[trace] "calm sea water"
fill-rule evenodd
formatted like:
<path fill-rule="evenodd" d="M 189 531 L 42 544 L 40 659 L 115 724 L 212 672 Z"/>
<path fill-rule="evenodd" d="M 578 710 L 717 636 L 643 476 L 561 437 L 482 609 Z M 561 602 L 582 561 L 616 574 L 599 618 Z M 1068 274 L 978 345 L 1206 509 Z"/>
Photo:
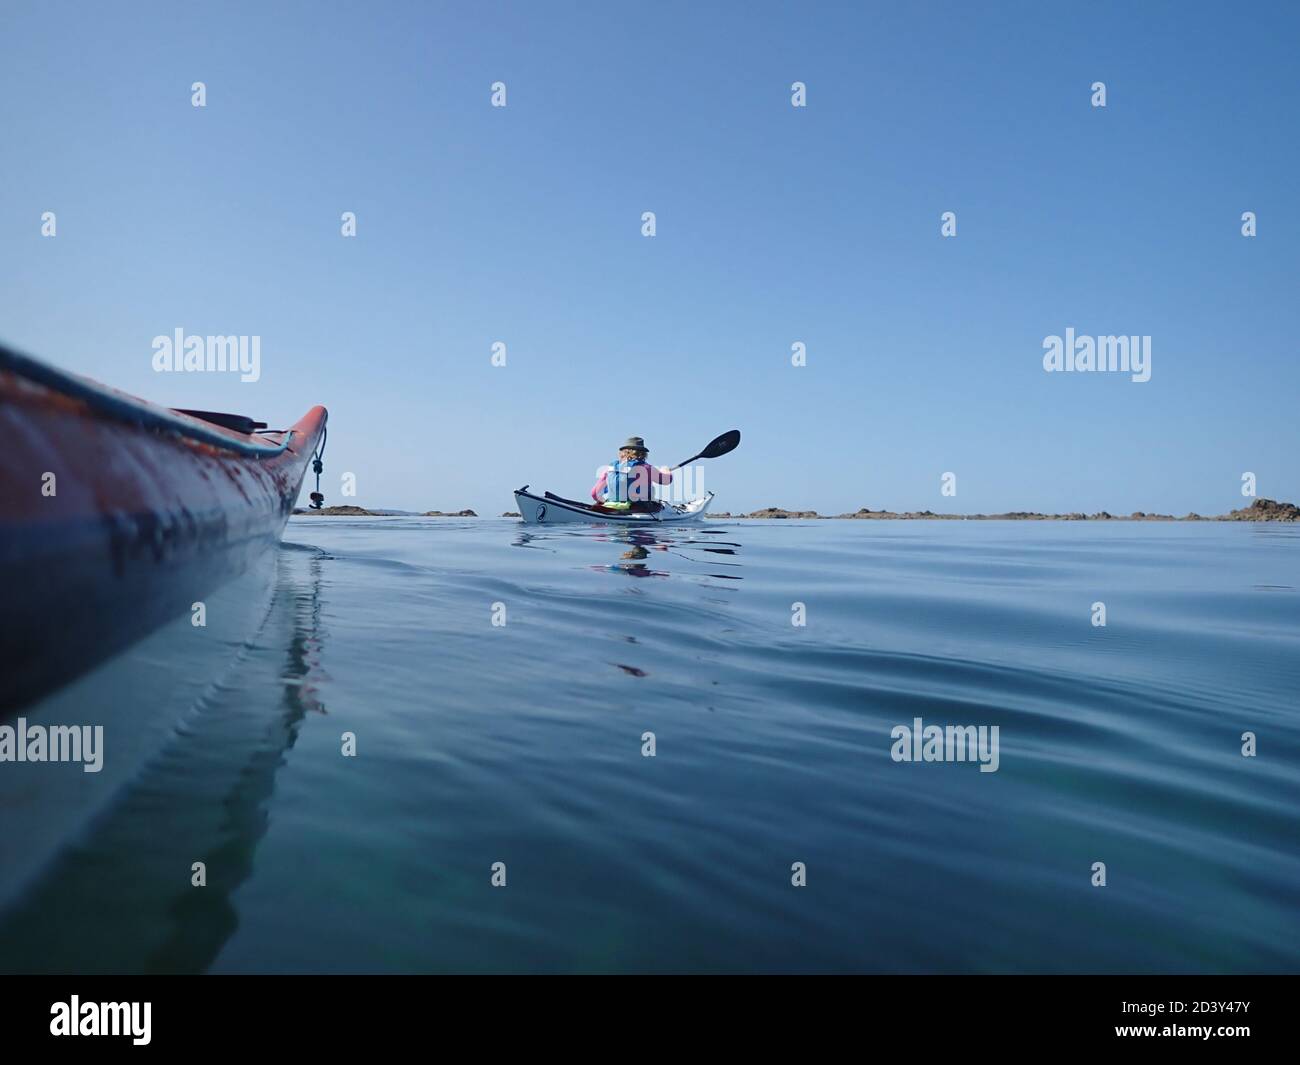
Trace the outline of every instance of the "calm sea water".
<path fill-rule="evenodd" d="M 549 971 L 1232 972 L 1300 969 L 1300 530 L 1283 526 L 944 522 L 725 522 L 663 533 L 525 527 L 509 520 L 294 519 L 258 616 L 235 660 L 175 717 L 170 735 L 0 921 L 0 968 L 21 971 Z M 999 726 L 1000 766 L 892 761 L 892 728 L 923 724 Z M 207 864 L 207 887 L 189 885 L 194 861 Z M 1242 757 L 1242 733 L 1257 734 L 1258 756 Z M 805 863 L 806 887 L 792 886 L 793 863 Z M 1095 862 L 1105 862 L 1107 886 L 1092 886 Z M 356 757 L 341 755 L 343 733 L 355 735 Z M 496 862 L 505 863 L 506 886 L 490 883 Z M 1106 626 L 1093 626 L 1094 603 L 1105 603 Z M 645 732 L 654 733 L 656 756 L 642 756 Z"/>

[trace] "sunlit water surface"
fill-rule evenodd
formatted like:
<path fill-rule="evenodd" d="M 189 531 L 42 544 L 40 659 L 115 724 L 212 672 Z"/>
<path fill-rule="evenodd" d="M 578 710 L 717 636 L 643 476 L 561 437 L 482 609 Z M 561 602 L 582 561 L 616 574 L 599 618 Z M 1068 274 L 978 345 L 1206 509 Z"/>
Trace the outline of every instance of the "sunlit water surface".
<path fill-rule="evenodd" d="M 524 526 L 507 520 L 294 518 L 276 561 L 272 592 L 241 652 L 176 719 L 172 735 L 0 922 L 0 968 L 19 971 L 1294 971 L 1300 964 L 1300 594 L 1300 530 L 1284 526 L 945 522 L 721 522 L 657 532 Z M 919 718 L 926 724 L 999 726 L 999 765 L 894 762 L 890 730 Z M 191 887 L 192 863 L 205 862 L 207 886 Z M 1244 732 L 1257 735 L 1258 756 L 1242 757 Z M 804 863 L 807 886 L 792 885 L 794 863 Z"/>

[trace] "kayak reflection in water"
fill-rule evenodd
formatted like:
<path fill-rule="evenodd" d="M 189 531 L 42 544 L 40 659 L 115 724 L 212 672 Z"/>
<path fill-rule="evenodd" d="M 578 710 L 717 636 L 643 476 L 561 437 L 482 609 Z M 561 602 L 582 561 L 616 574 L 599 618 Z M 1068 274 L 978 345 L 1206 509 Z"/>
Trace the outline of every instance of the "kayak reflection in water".
<path fill-rule="evenodd" d="M 670 571 L 650 569 L 646 562 L 652 550 L 678 556 L 690 563 L 739 569 L 739 563 L 722 562 L 712 559 L 701 559 L 683 553 L 682 548 L 735 555 L 740 545 L 729 542 L 714 542 L 707 544 L 692 537 L 682 538 L 663 534 L 654 529 L 643 527 L 617 532 L 597 533 L 592 539 L 601 542 L 627 545 L 628 549 L 620 553 L 620 561 L 610 564 L 589 566 L 594 571 L 618 573 L 632 577 L 668 577 L 673 575 Z M 743 578 L 738 574 L 696 571 L 686 575 L 732 581 L 738 581 Z M 517 546 L 528 546 L 523 541 L 516 541 Z"/>
<path fill-rule="evenodd" d="M 673 474 L 667 467 L 657 468 L 648 463 L 647 458 L 649 452 L 642 437 L 632 436 L 621 446 L 615 463 L 602 469 L 599 479 L 591 490 L 591 496 L 597 505 L 608 510 L 650 512 L 660 509 L 662 504 L 652 498 L 652 484 L 672 484 Z"/>
<path fill-rule="evenodd" d="M 605 535 L 596 536 L 598 540 L 624 543 L 629 545 L 629 549 L 621 553 L 619 562 L 607 565 L 593 566 L 594 570 L 617 572 L 633 577 L 670 577 L 670 572 L 650 569 L 643 561 L 649 557 L 650 550 L 668 552 L 668 544 L 659 542 L 650 530 L 634 530 L 625 534 Z"/>

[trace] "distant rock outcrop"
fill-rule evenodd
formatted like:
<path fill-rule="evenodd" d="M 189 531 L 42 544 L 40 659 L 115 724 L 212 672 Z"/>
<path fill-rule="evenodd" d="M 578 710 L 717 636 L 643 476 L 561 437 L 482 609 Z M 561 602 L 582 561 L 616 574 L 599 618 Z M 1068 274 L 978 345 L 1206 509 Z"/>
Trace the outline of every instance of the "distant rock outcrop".
<path fill-rule="evenodd" d="M 412 514 L 408 512 L 385 510 L 370 510 L 352 505 L 327 506 L 318 510 L 297 508 L 292 511 L 293 515 L 314 516 L 385 516 L 396 515 L 440 517 L 478 517 L 475 511 L 467 509 L 454 513 L 431 511 L 420 514 Z M 520 516 L 516 514 L 508 516 Z"/>
<path fill-rule="evenodd" d="M 816 511 L 791 511 L 775 507 L 769 507 L 744 515 L 744 517 L 756 519 L 817 519 L 821 517 Z"/>
<path fill-rule="evenodd" d="M 311 516 L 317 515 L 324 516 L 373 516 L 372 512 L 360 507 L 352 505 L 341 505 L 324 507 L 319 509 L 299 508 L 293 510 L 292 514 Z"/>
<path fill-rule="evenodd" d="M 790 510 L 773 506 L 743 514 L 721 512 L 711 515 L 714 519 L 803 520 L 826 520 L 830 518 L 865 520 L 1013 520 L 1038 521 L 1213 521 L 1300 522 L 1300 505 L 1257 498 L 1250 506 L 1217 516 L 1203 516 L 1193 512 L 1183 517 L 1137 511 L 1124 518 L 1102 510 L 1090 515 L 1079 512 L 1056 514 L 1017 511 L 999 514 L 940 514 L 927 510 L 916 512 L 875 511 L 864 507 L 855 512 L 836 515 L 823 515 L 811 510 Z M 303 516 L 377 516 L 402 512 L 374 511 L 351 505 L 325 507 L 319 510 L 295 509 L 292 514 Z M 428 511 L 419 516 L 470 518 L 479 517 L 471 508 L 455 512 Z M 507 511 L 500 516 L 508 518 L 522 517 L 518 512 Z"/>
<path fill-rule="evenodd" d="M 1290 503 L 1281 503 L 1268 499 L 1257 499 L 1248 507 L 1235 510 L 1224 516 L 1222 520 L 1243 521 L 1273 521 L 1292 522 L 1300 520 L 1300 506 Z"/>
<path fill-rule="evenodd" d="M 1259 498 L 1248 507 L 1218 516 L 1205 516 L 1192 512 L 1181 518 L 1170 515 L 1137 511 L 1126 517 L 1121 517 L 1106 511 L 1100 511 L 1090 515 L 1080 512 L 1057 514 L 1017 511 L 998 514 L 940 514 L 927 510 L 915 512 L 874 511 L 864 506 L 855 512 L 836 515 L 821 515 L 815 511 L 794 511 L 772 506 L 745 514 L 716 513 L 712 517 L 722 519 L 801 519 L 896 520 L 1061 521 L 1259 521 L 1300 522 L 1300 505 Z"/>

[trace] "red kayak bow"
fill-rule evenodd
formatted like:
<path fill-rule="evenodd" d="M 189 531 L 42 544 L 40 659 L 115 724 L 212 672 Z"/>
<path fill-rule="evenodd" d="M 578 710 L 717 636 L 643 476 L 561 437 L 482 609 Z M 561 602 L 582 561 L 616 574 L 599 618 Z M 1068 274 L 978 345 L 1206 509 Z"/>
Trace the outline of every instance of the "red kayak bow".
<path fill-rule="evenodd" d="M 223 423 L 163 408 L 62 372 L 0 346 L 0 717 L 78 676 L 203 599 L 277 544 L 326 428 L 327 410 L 317 405 L 288 430 L 243 432 L 230 427 L 260 424 L 239 418 Z"/>

